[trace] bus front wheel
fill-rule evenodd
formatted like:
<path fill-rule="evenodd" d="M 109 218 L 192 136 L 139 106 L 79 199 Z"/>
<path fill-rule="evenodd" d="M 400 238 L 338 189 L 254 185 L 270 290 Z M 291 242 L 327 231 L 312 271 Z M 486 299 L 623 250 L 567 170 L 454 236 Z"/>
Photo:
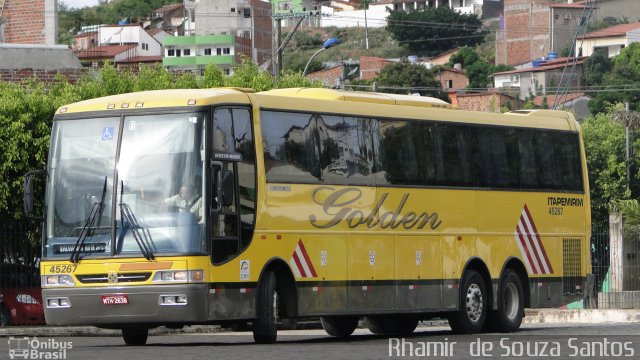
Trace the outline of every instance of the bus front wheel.
<path fill-rule="evenodd" d="M 358 317 L 321 317 L 321 324 L 323 328 L 329 335 L 342 338 L 351 335 L 358 326 Z"/>
<path fill-rule="evenodd" d="M 454 333 L 465 334 L 477 333 L 481 331 L 486 320 L 488 309 L 488 295 L 485 283 L 480 273 L 474 270 L 467 270 L 464 274 L 460 286 L 459 310 L 448 317 L 449 323 Z"/>
<path fill-rule="evenodd" d="M 265 274 L 264 278 L 259 285 L 256 302 L 256 317 L 253 323 L 253 336 L 256 343 L 264 344 L 275 343 L 277 336 L 278 306 L 279 300 L 276 285 L 276 277 L 274 271 L 270 271 Z"/>
<path fill-rule="evenodd" d="M 500 281 L 498 297 L 498 309 L 489 313 L 488 325 L 490 330 L 501 332 L 511 332 L 515 331 L 520 327 L 524 314 L 524 292 L 521 279 L 516 272 L 508 268 L 503 275 Z"/>
<path fill-rule="evenodd" d="M 129 346 L 141 346 L 146 344 L 148 336 L 148 329 L 139 327 L 132 327 L 128 328 L 122 328 L 122 334 L 125 344 Z"/>

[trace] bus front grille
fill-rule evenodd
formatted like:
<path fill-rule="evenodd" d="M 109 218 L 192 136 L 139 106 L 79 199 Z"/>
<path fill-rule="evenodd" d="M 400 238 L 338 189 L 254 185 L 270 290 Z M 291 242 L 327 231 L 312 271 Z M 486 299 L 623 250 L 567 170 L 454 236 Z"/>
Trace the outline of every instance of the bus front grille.
<path fill-rule="evenodd" d="M 82 283 L 89 284 L 112 283 L 116 283 L 114 275 L 111 282 L 109 278 L 109 274 L 88 274 L 86 275 L 76 275 L 77 279 Z M 117 283 L 140 282 L 144 282 L 148 280 L 151 276 L 151 272 L 145 272 L 143 273 L 125 273 L 117 274 Z"/>

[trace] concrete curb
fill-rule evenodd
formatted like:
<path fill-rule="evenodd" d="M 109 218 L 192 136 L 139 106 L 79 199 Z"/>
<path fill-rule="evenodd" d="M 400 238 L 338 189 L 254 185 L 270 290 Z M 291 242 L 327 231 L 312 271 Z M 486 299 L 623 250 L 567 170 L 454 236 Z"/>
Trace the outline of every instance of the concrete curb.
<path fill-rule="evenodd" d="M 580 324 L 594 324 L 614 322 L 640 322 L 640 309 L 625 310 L 605 309 L 526 309 L 523 324 L 543 324 L 547 323 Z M 102 329 L 90 326 L 33 326 L 31 327 L 12 327 L 0 328 L 0 337 L 17 336 L 60 337 L 107 336 L 121 336 L 120 330 Z M 152 329 L 149 334 L 154 335 L 183 334 L 207 334 L 230 331 L 215 325 L 198 325 L 194 326 L 187 326 L 182 329 L 171 329 L 163 327 Z M 316 321 L 304 321 L 296 323 L 295 330 L 321 329 L 320 323 Z M 431 320 L 421 322 L 419 326 L 448 326 L 447 320 Z"/>

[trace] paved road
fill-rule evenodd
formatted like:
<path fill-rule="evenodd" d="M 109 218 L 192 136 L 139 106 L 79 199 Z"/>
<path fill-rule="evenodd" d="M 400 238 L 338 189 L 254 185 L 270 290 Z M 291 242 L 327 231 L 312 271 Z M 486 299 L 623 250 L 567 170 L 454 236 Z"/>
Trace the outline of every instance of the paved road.
<path fill-rule="evenodd" d="M 271 345 L 255 345 L 250 333 L 225 333 L 151 336 L 145 347 L 126 347 L 120 337 L 62 337 L 30 339 L 30 343 L 39 347 L 40 358 L 92 359 L 122 360 L 126 359 L 147 360 L 174 359 L 178 360 L 197 359 L 279 359 L 320 359 L 325 360 L 348 359 L 363 359 L 416 358 L 450 358 L 461 359 L 484 358 L 490 354 L 494 358 L 519 358 L 520 353 L 534 355 L 528 358 L 544 356 L 555 359 L 583 358 L 613 358 L 617 355 L 628 358 L 640 358 L 640 323 L 616 323 L 593 325 L 525 325 L 517 334 L 453 335 L 447 327 L 421 327 L 411 336 L 402 341 L 374 335 L 364 329 L 359 329 L 347 340 L 339 340 L 329 337 L 321 330 L 283 331 L 279 333 L 278 343 Z M 18 347 L 15 338 L 0 338 L 0 359 L 9 359 L 9 345 L 14 349 Z M 66 351 L 58 350 L 63 346 L 70 346 Z M 23 341 L 22 347 L 30 346 Z M 405 352 L 402 358 L 403 347 Z"/>

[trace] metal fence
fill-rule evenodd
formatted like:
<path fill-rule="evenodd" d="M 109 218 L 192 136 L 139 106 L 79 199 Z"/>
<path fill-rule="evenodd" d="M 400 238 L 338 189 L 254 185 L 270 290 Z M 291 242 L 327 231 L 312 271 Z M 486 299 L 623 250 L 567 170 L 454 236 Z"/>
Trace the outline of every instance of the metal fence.
<path fill-rule="evenodd" d="M 608 230 L 594 230 L 591 241 L 592 271 L 595 276 L 595 291 L 597 295 L 596 303 L 598 308 L 608 309 L 625 309 L 640 308 L 640 234 L 623 232 L 619 239 L 611 239 Z"/>

